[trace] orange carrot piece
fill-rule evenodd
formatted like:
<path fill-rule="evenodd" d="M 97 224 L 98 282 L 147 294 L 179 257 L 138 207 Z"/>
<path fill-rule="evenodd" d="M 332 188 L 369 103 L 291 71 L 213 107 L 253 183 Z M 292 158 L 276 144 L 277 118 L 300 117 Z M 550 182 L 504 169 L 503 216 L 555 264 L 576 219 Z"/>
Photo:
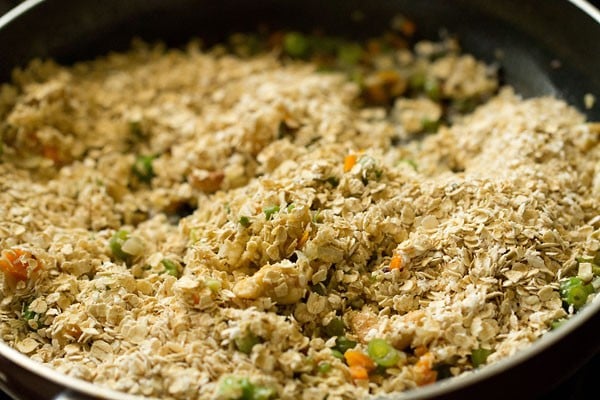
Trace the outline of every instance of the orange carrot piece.
<path fill-rule="evenodd" d="M 357 350 L 350 349 L 345 352 L 344 356 L 347 363 L 350 367 L 355 366 L 359 366 L 364 368 L 368 371 L 375 370 L 376 366 L 373 360 L 367 355 Z"/>
<path fill-rule="evenodd" d="M 420 357 L 426 354 L 428 351 L 427 347 L 423 346 L 419 346 L 415 348 L 414 353 L 416 356 Z"/>
<path fill-rule="evenodd" d="M 0 258 L 0 270 L 4 273 L 12 277 L 17 280 L 27 280 L 27 263 L 23 261 L 23 258 L 31 257 L 31 254 L 21 249 L 15 248 L 16 249 L 4 250 L 2 252 L 2 258 Z"/>
<path fill-rule="evenodd" d="M 355 154 L 348 154 L 344 159 L 344 172 L 349 172 L 356 163 L 357 161 L 357 155 Z"/>
<path fill-rule="evenodd" d="M 368 371 L 365 367 L 359 365 L 349 366 L 349 370 L 351 377 L 355 380 L 366 380 L 369 378 Z"/>
<path fill-rule="evenodd" d="M 392 258 L 389 266 L 390 270 L 401 269 L 402 269 L 403 265 L 403 259 L 401 255 L 395 254 Z"/>
<path fill-rule="evenodd" d="M 298 242 L 298 243 L 297 247 L 300 248 L 307 242 L 309 238 L 309 234 L 308 230 L 305 230 L 302 236 Z"/>
<path fill-rule="evenodd" d="M 433 365 L 434 356 L 431 352 L 427 352 L 420 356 L 420 357 L 416 364 L 415 363 L 414 369 L 416 376 L 415 380 L 417 385 L 421 386 L 433 383 L 437 380 L 437 371 L 432 369 Z M 416 355 L 416 348 L 415 353 Z"/>

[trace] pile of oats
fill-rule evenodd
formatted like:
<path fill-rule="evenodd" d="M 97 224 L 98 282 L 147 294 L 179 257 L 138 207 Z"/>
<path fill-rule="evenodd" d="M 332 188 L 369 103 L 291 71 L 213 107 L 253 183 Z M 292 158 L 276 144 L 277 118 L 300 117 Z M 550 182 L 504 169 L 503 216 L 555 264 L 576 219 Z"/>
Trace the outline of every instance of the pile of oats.
<path fill-rule="evenodd" d="M 25 280 L 1 274 L 0 336 L 6 344 L 63 373 L 124 392 L 165 399 L 227 398 L 220 386 L 227 377 L 244 377 L 284 399 L 343 399 L 411 389 L 435 379 L 441 365 L 453 376 L 475 369 L 470 356 L 475 349 L 490 349 L 488 364 L 510 356 L 545 334 L 553 321 L 567 316 L 558 291 L 558 279 L 576 273 L 576 257 L 599 250 L 600 129 L 567 104 L 554 98 L 522 99 L 487 75 L 485 66 L 468 55 L 448 55 L 431 61 L 427 70 L 445 82 L 444 89 L 451 96 L 493 95 L 487 103 L 427 136 L 414 138 L 423 117 L 440 118 L 441 105 L 425 98 L 399 98 L 391 109 L 357 106 L 358 86 L 339 73 L 319 73 L 311 62 L 283 62 L 272 52 L 245 59 L 192 46 L 182 51 L 140 45 L 134 50 L 67 67 L 38 61 L 14 74 L 14 82 L 0 89 L 0 249 L 9 252 L 19 248 L 19 262 L 28 267 Z M 338 336 L 325 333 L 335 318 L 343 321 L 344 335 L 363 351 L 369 339 L 384 338 L 401 352 L 400 362 L 366 379 L 352 379 L 347 365 L 332 352 Z M 116 257 L 108 243 L 116 231 L 127 231 L 137 247 L 128 263 Z M 139 155 L 148 156 L 151 173 L 141 177 L 131 170 Z M 251 348 L 241 352 L 237 339 L 252 334 Z M 390 269 L 393 256 L 401 262 Z"/>

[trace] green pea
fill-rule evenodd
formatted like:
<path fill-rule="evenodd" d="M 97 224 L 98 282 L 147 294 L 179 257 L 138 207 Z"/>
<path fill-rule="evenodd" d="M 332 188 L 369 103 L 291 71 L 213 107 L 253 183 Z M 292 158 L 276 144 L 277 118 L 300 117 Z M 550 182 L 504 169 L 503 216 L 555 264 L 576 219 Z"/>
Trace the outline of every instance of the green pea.
<path fill-rule="evenodd" d="M 337 358 L 343 360 L 344 360 L 344 356 L 342 352 L 338 350 L 334 349 L 332 349 L 332 355 Z"/>
<path fill-rule="evenodd" d="M 471 355 L 471 360 L 474 367 L 476 368 L 487 363 L 487 359 L 493 352 L 493 350 L 481 348 L 479 348 L 477 349 L 472 350 Z"/>
<path fill-rule="evenodd" d="M 245 216 L 240 216 L 239 220 L 239 224 L 244 227 L 248 227 L 250 225 L 250 221 L 249 217 Z"/>
<path fill-rule="evenodd" d="M 429 78 L 424 80 L 424 89 L 425 93 L 431 100 L 435 101 L 439 101 L 441 97 L 441 90 L 439 82 L 434 78 Z"/>
<path fill-rule="evenodd" d="M 337 336 L 339 337 L 344 335 L 345 327 L 343 321 L 339 318 L 333 318 L 323 329 L 325 334 L 329 337 Z"/>
<path fill-rule="evenodd" d="M 348 66 L 353 66 L 357 64 L 361 59 L 363 54 L 363 50 L 361 46 L 357 44 L 353 43 L 344 43 L 338 47 L 337 52 L 337 58 L 340 64 Z"/>
<path fill-rule="evenodd" d="M 356 347 L 357 343 L 356 341 L 353 341 L 349 339 L 344 336 L 339 336 L 336 340 L 336 344 L 335 348 L 343 354 L 348 350 L 353 348 Z"/>
<path fill-rule="evenodd" d="M 250 354 L 253 348 L 256 344 L 260 343 L 260 338 L 253 333 L 249 331 L 244 334 L 234 339 L 234 343 L 238 351 L 246 354 Z"/>
<path fill-rule="evenodd" d="M 317 367 L 318 373 L 322 374 L 326 374 L 330 371 L 332 367 L 330 363 L 326 362 L 320 362 Z"/>
<path fill-rule="evenodd" d="M 433 120 L 426 118 L 424 118 L 421 122 L 421 126 L 423 131 L 427 133 L 434 133 L 438 131 L 440 125 L 440 121 L 438 120 Z"/>
<path fill-rule="evenodd" d="M 310 42 L 306 36 L 301 33 L 297 32 L 290 32 L 285 35 L 283 41 L 283 49 L 285 53 L 292 57 L 303 58 L 307 56 L 309 52 L 310 46 Z"/>

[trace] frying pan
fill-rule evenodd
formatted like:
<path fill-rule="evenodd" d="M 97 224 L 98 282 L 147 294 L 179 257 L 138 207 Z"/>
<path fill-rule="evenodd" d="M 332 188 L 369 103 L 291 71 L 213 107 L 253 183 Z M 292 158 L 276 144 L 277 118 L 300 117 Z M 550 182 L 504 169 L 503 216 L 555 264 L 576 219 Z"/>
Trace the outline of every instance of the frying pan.
<path fill-rule="evenodd" d="M 317 27 L 328 33 L 357 39 L 382 33 L 392 16 L 400 12 L 417 23 L 419 38 L 438 38 L 441 30 L 458 37 L 465 50 L 486 61 L 501 64 L 503 82 L 513 85 L 523 97 L 551 95 L 564 99 L 585 113 L 592 120 L 600 120 L 600 104 L 586 110 L 583 99 L 588 92 L 600 97 L 600 13 L 587 2 L 579 0 L 507 0 L 491 2 L 476 0 L 372 0 L 368 2 L 356 0 L 169 0 L 100 0 L 28 0 L 0 18 L 0 82 L 9 80 L 11 70 L 35 57 L 52 57 L 63 63 L 92 58 L 111 50 L 125 50 L 134 36 L 150 41 L 161 40 L 170 45 L 180 45 L 192 37 L 201 37 L 209 43 L 224 39 L 230 32 L 255 30 L 260 22 L 273 27 L 308 31 Z M 600 351 L 600 299 L 596 299 L 563 327 L 547 334 L 527 349 L 512 357 L 469 374 L 403 393 L 382 397 L 391 399 L 472 398 L 498 399 L 535 397 L 549 390 Z M 0 342 L 0 387 L 18 399 L 123 399 L 136 398 L 66 376 L 35 362 Z M 352 17 L 358 9 L 364 17 L 358 20 Z"/>

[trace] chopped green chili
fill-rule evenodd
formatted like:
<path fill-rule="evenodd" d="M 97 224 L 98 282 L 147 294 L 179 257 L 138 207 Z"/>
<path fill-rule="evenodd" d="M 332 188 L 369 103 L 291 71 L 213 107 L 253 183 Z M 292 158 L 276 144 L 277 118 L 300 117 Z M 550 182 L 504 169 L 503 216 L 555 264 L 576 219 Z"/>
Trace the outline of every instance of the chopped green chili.
<path fill-rule="evenodd" d="M 392 367 L 398 364 L 400 360 L 400 353 L 389 343 L 383 339 L 376 338 L 368 342 L 367 348 L 367 352 L 370 358 L 378 365 L 384 367 Z"/>
<path fill-rule="evenodd" d="M 584 283 L 580 277 L 572 277 L 564 280 L 560 283 L 560 294 L 563 301 L 568 306 L 573 306 L 576 311 L 585 305 L 588 297 L 590 294 L 594 293 L 594 289 L 592 285 Z"/>

